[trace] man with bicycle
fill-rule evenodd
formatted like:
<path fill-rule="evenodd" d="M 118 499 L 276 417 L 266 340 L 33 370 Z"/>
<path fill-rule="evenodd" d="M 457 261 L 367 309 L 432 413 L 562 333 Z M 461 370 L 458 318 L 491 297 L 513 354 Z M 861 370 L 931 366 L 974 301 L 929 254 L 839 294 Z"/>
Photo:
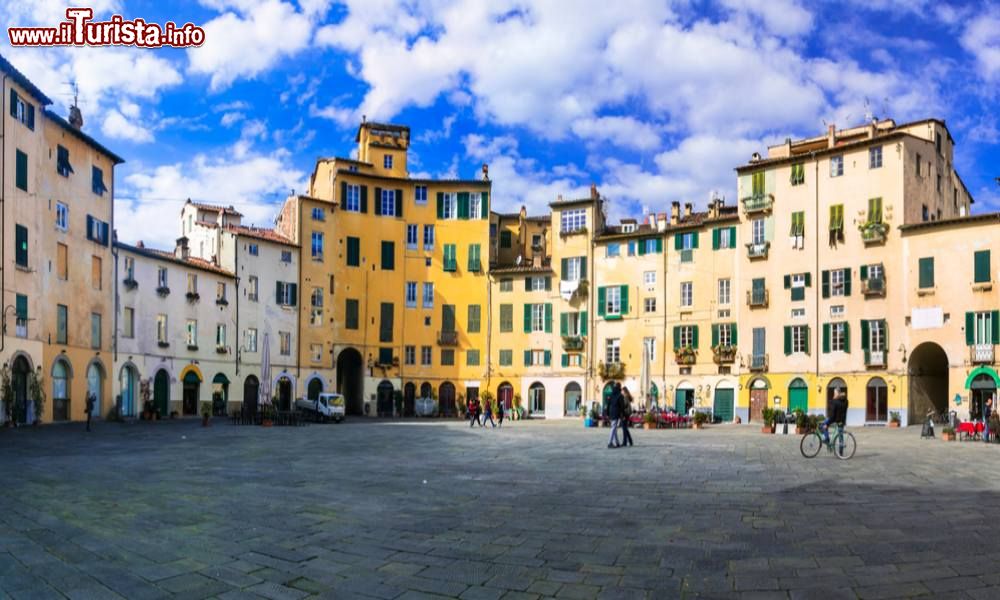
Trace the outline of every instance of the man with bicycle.
<path fill-rule="evenodd" d="M 828 446 L 830 442 L 829 433 L 829 424 L 836 423 L 841 430 L 846 426 L 847 406 L 847 397 L 845 392 L 842 388 L 838 388 L 834 393 L 833 399 L 829 407 L 827 419 L 822 424 L 820 428 L 823 434 L 823 440 Z"/>

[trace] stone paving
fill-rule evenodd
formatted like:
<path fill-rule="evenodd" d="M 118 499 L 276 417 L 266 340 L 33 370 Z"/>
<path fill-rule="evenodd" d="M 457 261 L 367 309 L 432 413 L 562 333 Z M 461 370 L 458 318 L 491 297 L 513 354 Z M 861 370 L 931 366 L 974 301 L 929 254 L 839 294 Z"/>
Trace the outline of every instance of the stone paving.
<path fill-rule="evenodd" d="M 901 597 L 1000 598 L 1000 446 L 919 439 L 919 430 L 854 430 L 860 445 L 855 459 L 844 463 L 824 453 L 810 462 L 799 456 L 797 436 L 763 436 L 756 427 L 718 426 L 701 431 L 635 431 L 635 448 L 607 450 L 607 429 L 584 429 L 579 421 L 512 423 L 500 430 L 470 428 L 457 422 L 354 420 L 345 424 L 287 428 L 236 427 L 220 421 L 205 429 L 196 421 L 127 424 L 99 423 L 89 436 L 77 425 L 0 431 L 0 596 L 18 598 L 400 598 L 526 599 L 541 598 L 880 598 Z"/>

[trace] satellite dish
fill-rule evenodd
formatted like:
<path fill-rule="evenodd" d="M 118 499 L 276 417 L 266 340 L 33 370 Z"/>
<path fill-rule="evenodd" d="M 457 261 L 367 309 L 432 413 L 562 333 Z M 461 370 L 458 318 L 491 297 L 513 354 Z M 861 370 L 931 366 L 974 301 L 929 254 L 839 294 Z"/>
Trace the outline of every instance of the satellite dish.
<path fill-rule="evenodd" d="M 520 266 L 523 258 L 522 255 L 518 255 L 515 262 L 517 266 Z"/>

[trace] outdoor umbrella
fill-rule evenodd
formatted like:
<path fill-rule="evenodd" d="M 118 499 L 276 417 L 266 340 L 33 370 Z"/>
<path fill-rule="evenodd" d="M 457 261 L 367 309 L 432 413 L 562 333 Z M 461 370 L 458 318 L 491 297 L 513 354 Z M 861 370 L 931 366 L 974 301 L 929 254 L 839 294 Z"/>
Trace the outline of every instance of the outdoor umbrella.
<path fill-rule="evenodd" d="M 265 333 L 263 337 L 263 344 L 261 361 L 261 380 L 259 390 L 259 403 L 261 407 L 271 406 L 271 386 L 270 363 L 269 340 L 269 334 Z"/>
<path fill-rule="evenodd" d="M 641 396 L 643 400 L 643 404 L 647 409 L 651 408 L 651 397 L 649 393 L 650 385 L 650 371 L 648 346 L 644 342 L 643 346 L 643 350 L 639 384 L 640 388 Z"/>

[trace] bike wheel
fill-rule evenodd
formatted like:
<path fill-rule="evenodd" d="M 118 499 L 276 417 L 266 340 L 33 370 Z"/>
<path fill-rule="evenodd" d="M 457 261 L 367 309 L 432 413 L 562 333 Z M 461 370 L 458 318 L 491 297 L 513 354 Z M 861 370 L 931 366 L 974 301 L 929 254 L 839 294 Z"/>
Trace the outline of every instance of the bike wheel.
<path fill-rule="evenodd" d="M 801 438 L 800 445 L 800 451 L 805 458 L 813 458 L 817 456 L 822 448 L 823 442 L 821 436 L 816 433 L 807 433 Z"/>
<path fill-rule="evenodd" d="M 834 441 L 834 453 L 840 460 L 848 460 L 852 458 L 856 450 L 856 442 L 854 436 L 848 432 L 840 432 Z"/>

